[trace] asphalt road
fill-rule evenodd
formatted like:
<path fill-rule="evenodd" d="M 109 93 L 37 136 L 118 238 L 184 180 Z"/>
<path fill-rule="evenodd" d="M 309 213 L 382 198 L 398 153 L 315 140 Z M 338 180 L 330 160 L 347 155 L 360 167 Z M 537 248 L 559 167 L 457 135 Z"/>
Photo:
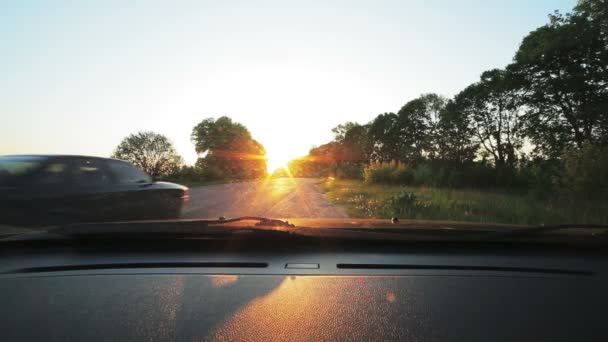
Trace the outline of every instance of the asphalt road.
<path fill-rule="evenodd" d="M 328 202 L 318 184 L 319 180 L 302 178 L 281 178 L 265 180 L 195 187 L 190 189 L 190 199 L 182 211 L 182 218 L 191 219 L 195 218 L 216 219 L 222 216 L 229 218 L 241 216 L 259 216 L 275 218 L 349 218 L 344 209 Z"/>

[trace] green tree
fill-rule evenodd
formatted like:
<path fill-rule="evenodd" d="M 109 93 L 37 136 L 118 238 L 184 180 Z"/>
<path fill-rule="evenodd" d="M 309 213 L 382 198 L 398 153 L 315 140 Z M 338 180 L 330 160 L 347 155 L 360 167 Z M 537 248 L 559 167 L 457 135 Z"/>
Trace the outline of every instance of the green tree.
<path fill-rule="evenodd" d="M 490 155 L 495 166 L 499 169 L 514 168 L 516 160 L 516 154 L 523 145 L 523 137 L 520 120 L 521 112 L 518 93 L 509 73 L 504 70 L 494 69 L 483 73 L 479 82 L 473 84 L 457 95 L 455 101 L 466 116 L 470 117 L 476 142 Z"/>
<path fill-rule="evenodd" d="M 178 171 L 183 164 L 183 160 L 177 153 L 169 139 L 162 135 L 154 132 L 146 131 L 142 131 L 125 137 L 115 149 L 112 156 L 114 158 L 126 160 L 137 166 L 153 177 L 165 177 Z"/>
<path fill-rule="evenodd" d="M 205 119 L 194 127 L 191 135 L 191 139 L 194 143 L 196 152 L 200 154 L 221 151 L 249 153 L 259 155 L 265 155 L 265 151 L 262 145 L 253 139 L 250 133 L 244 125 L 233 121 L 229 117 L 223 116 L 216 120 L 212 118 Z"/>
<path fill-rule="evenodd" d="M 527 131 L 539 154 L 549 157 L 559 157 L 565 147 L 575 146 L 581 149 L 585 141 L 602 144 L 608 143 L 608 21 L 606 1 L 598 0 L 580 1 L 573 14 L 563 15 L 557 12 L 550 16 L 550 22 L 530 33 L 523 41 L 515 56 L 515 63 L 508 68 L 518 77 L 519 85 L 523 91 L 525 104 L 527 111 L 525 119 Z"/>
<path fill-rule="evenodd" d="M 345 138 L 347 133 L 354 128 L 361 125 L 354 122 L 346 122 L 346 123 L 338 125 L 331 130 L 334 135 L 334 141 L 341 143 Z"/>
<path fill-rule="evenodd" d="M 359 162 L 363 161 L 367 162 L 370 158 L 371 154 L 371 145 L 369 137 L 369 126 L 351 122 L 335 127 L 332 131 L 334 134 L 334 142 L 336 143 L 334 156 L 337 162 L 345 161 L 350 162 Z"/>
<path fill-rule="evenodd" d="M 440 113 L 440 119 L 437 125 L 436 134 L 437 156 L 439 160 L 451 163 L 462 164 L 472 162 L 475 157 L 475 152 L 479 149 L 479 144 L 474 141 L 473 137 L 474 131 L 471 123 L 471 119 L 464 110 L 460 108 L 460 104 L 450 99 Z"/>
<path fill-rule="evenodd" d="M 397 122 L 399 117 L 394 113 L 384 113 L 377 116 L 369 125 L 370 153 L 371 159 L 379 161 L 383 161 L 400 160 L 400 136 Z"/>
<path fill-rule="evenodd" d="M 343 140 L 342 141 L 342 148 L 345 160 L 354 161 L 369 161 L 371 156 L 371 143 L 369 137 L 369 125 L 363 125 L 355 124 L 346 132 Z"/>
<path fill-rule="evenodd" d="M 437 131 L 440 118 L 440 114 L 446 104 L 447 100 L 443 97 L 433 93 L 428 94 L 424 94 L 417 98 L 406 103 L 397 114 L 399 118 L 397 122 L 400 139 L 401 160 L 418 161 L 428 158 L 435 158 L 437 151 Z"/>
<path fill-rule="evenodd" d="M 582 16 L 584 16 L 593 21 L 599 26 L 601 38 L 608 44 L 608 1 L 604 0 L 579 0 L 577 5 L 575 8 L 575 12 Z"/>
<path fill-rule="evenodd" d="M 216 120 L 212 118 L 205 119 L 194 127 L 191 136 L 196 151 L 201 157 L 196 165 L 212 178 L 221 178 L 225 177 L 236 178 L 253 178 L 266 176 L 266 168 L 265 149 L 260 143 L 253 139 L 246 127 L 239 123 L 233 122 L 230 118 L 223 116 Z"/>

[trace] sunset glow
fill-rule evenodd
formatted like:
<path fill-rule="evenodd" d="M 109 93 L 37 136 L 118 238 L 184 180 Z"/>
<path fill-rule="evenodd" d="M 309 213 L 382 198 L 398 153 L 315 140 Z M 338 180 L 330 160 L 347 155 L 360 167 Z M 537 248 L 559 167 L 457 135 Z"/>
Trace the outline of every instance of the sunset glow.
<path fill-rule="evenodd" d="M 287 164 L 291 159 L 295 158 L 286 152 L 280 152 L 274 153 L 268 152 L 266 158 L 267 156 L 267 171 L 270 173 L 282 168 L 287 169 Z"/>
<path fill-rule="evenodd" d="M 457 2 L 448 2 L 438 12 L 429 1 L 416 0 L 405 4 L 394 2 L 385 6 L 362 2 L 345 7 L 337 3 L 315 1 L 298 6 L 279 1 L 267 6 L 245 2 L 212 5 L 202 0 L 183 7 L 164 1 L 152 6 L 134 2 L 111 1 L 103 6 L 90 6 L 77 1 L 63 7 L 40 1 L 35 12 L 18 1 L 3 7 L 3 29 L 4 52 L 0 57 L 0 87 L 11 90 L 0 93 L 0 112 L 2 116 L 0 154 L 49 153 L 109 156 L 123 137 L 136 131 L 149 130 L 168 136 L 186 163 L 193 166 L 198 157 L 190 138 L 192 127 L 205 118 L 226 115 L 247 127 L 254 138 L 267 148 L 269 172 L 293 158 L 306 155 L 311 146 L 331 141 L 331 128 L 347 121 L 366 123 L 382 112 L 398 110 L 406 101 L 430 90 L 449 97 L 463 89 L 484 69 L 507 65 L 524 35 L 545 22 L 546 14 L 555 9 L 568 10 L 576 0 L 513 0 L 498 6 L 475 6 L 474 12 Z M 485 21 L 493 23 L 492 37 L 478 29 Z M 180 18 L 178 25 L 165 18 Z M 315 29 L 311 29 L 310 18 L 315 18 Z M 443 25 L 460 29 L 443 30 Z M 470 18 L 463 26 L 461 18 Z"/>

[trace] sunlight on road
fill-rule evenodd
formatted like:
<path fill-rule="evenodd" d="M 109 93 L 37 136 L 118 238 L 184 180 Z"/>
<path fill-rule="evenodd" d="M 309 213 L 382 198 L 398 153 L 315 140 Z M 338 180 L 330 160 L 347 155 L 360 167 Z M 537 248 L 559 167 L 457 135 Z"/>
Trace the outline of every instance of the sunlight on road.
<path fill-rule="evenodd" d="M 267 191 L 268 189 L 271 196 L 279 196 L 284 194 L 294 189 L 296 182 L 291 178 L 280 178 L 282 179 L 277 179 L 267 184 Z"/>
<path fill-rule="evenodd" d="M 187 219 L 247 216 L 261 216 L 279 218 L 347 218 L 348 216 L 343 208 L 331 204 L 325 197 L 316 180 L 289 177 L 275 178 L 269 176 L 263 180 L 205 186 L 190 189 L 190 199 L 182 213 L 182 217 Z"/>

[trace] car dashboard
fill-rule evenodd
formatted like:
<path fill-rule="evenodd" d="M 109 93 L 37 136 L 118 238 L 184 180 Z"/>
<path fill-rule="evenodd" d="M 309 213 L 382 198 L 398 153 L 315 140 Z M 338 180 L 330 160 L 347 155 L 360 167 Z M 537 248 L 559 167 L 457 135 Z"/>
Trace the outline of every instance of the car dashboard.
<path fill-rule="evenodd" d="M 606 341 L 606 329 L 603 321 L 608 311 L 606 295 L 608 258 L 602 250 L 539 249 L 535 247 L 429 244 L 383 244 L 276 241 L 215 241 L 194 239 L 173 241 L 54 241 L 50 243 L 5 243 L 1 249 L 0 268 L 0 314 L 4 340 L 175 340 L 192 341 L 209 340 L 232 341 L 370 341 L 381 340 L 410 341 Z"/>

